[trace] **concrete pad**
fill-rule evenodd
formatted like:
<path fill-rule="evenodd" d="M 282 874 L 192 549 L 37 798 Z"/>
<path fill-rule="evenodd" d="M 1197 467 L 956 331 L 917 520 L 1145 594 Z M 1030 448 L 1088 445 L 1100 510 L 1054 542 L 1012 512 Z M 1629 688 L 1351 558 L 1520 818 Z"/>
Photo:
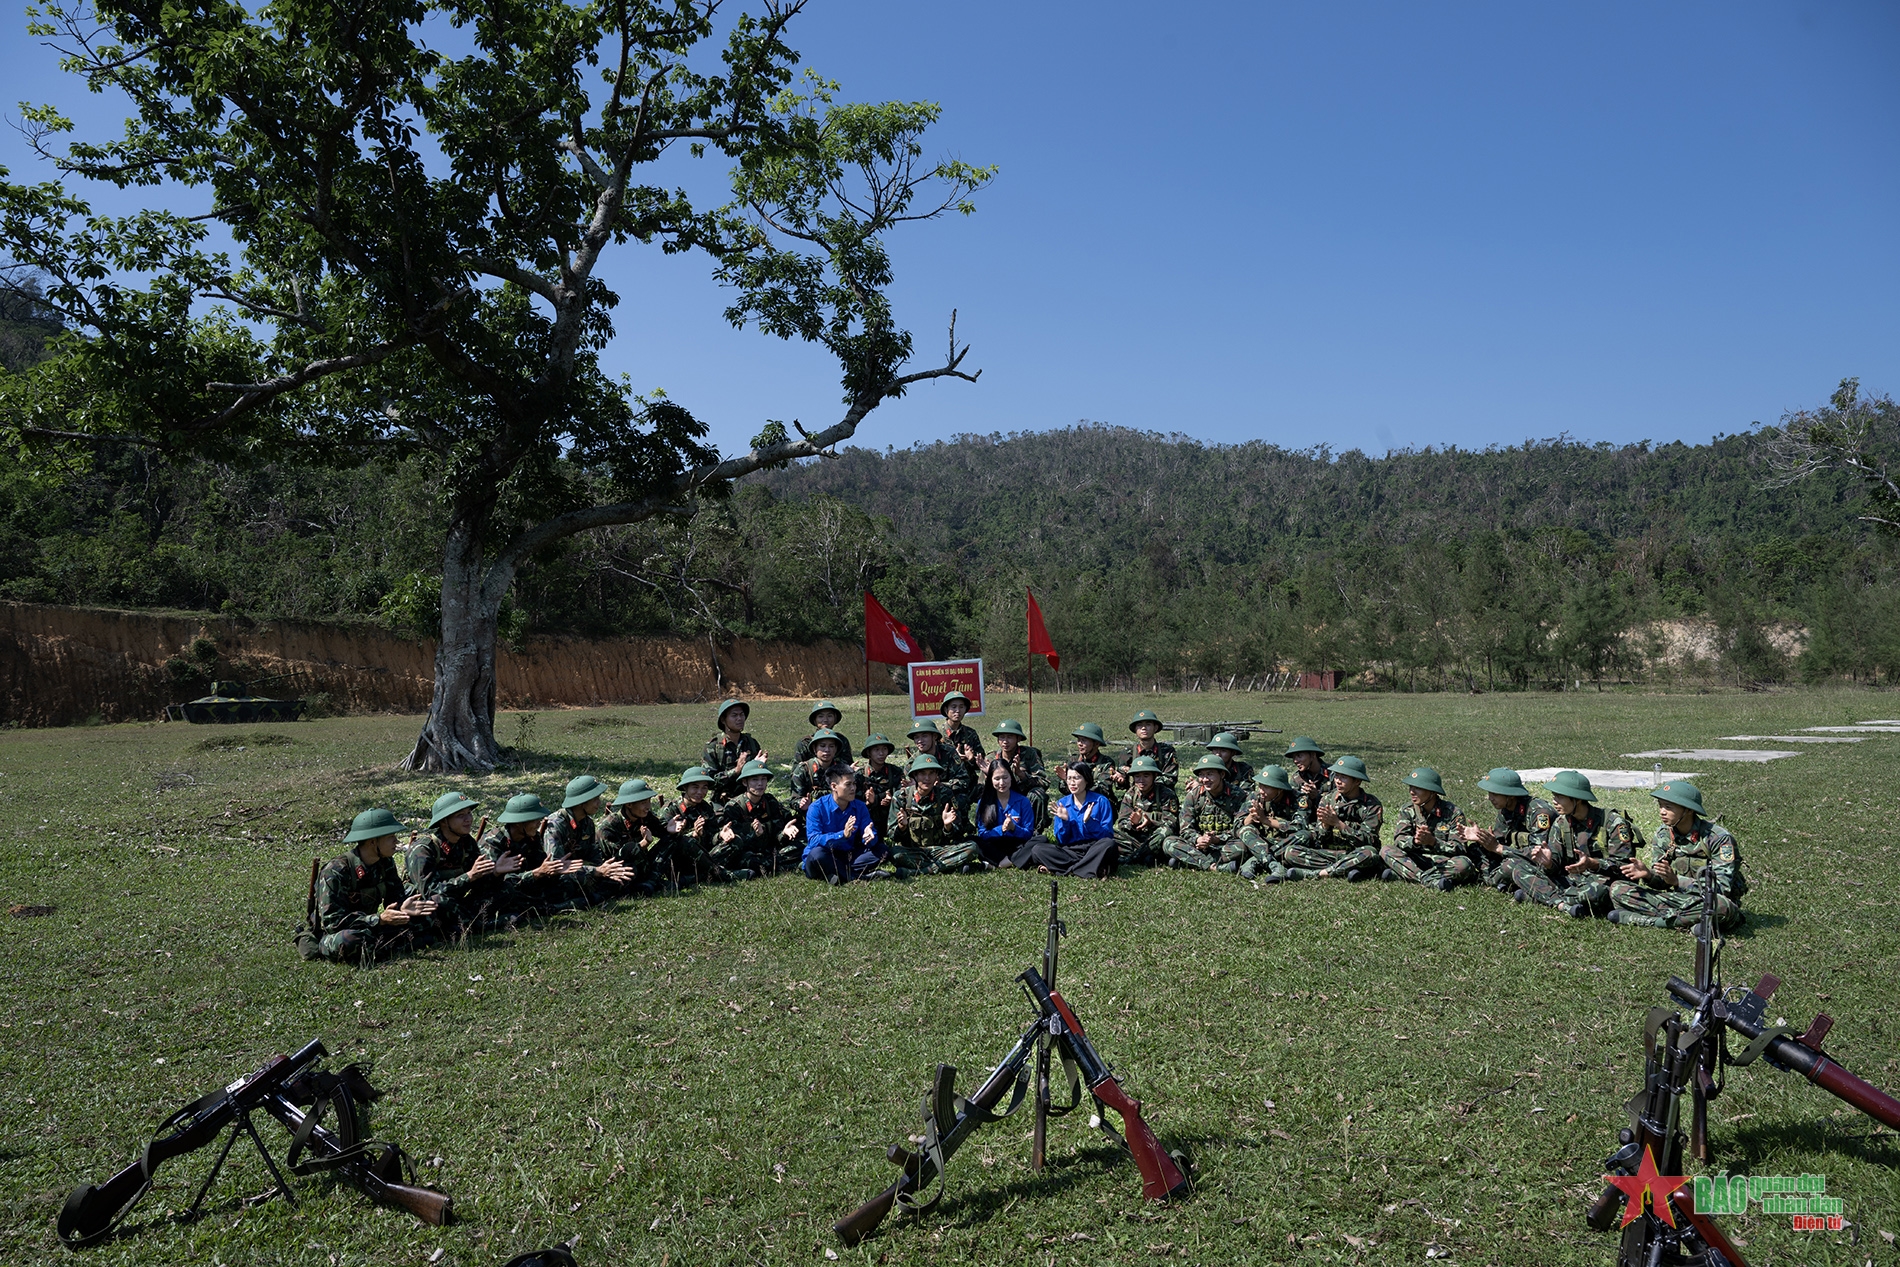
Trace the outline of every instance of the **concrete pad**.
<path fill-rule="evenodd" d="M 1900 726 L 1892 725 L 1874 725 L 1863 724 L 1857 725 L 1819 726 L 1802 728 L 1811 732 L 1847 733 L 1900 734 Z"/>
<path fill-rule="evenodd" d="M 1751 741 L 1785 743 L 1790 742 L 1806 744 L 1857 743 L 1864 742 L 1864 738 L 1851 736 L 1793 735 L 1729 735 L 1718 738 L 1734 741 Z"/>
<path fill-rule="evenodd" d="M 1894 719 L 1876 719 L 1872 720 L 1863 720 L 1860 725 L 1891 727 L 1900 727 L 1900 720 Z"/>
<path fill-rule="evenodd" d="M 1596 788 L 1614 790 L 1649 789 L 1661 782 L 1702 777 L 1699 773 L 1665 770 L 1658 774 L 1651 769 L 1635 770 L 1608 770 L 1578 769 Z M 1527 783 L 1546 783 L 1562 769 L 1572 769 L 1578 767 L 1552 767 L 1548 768 L 1519 770 L 1520 777 Z"/>
<path fill-rule="evenodd" d="M 1759 763 L 1800 755 L 1798 751 L 1788 750 L 1695 748 L 1697 749 L 1666 749 L 1622 754 L 1632 758 Z"/>

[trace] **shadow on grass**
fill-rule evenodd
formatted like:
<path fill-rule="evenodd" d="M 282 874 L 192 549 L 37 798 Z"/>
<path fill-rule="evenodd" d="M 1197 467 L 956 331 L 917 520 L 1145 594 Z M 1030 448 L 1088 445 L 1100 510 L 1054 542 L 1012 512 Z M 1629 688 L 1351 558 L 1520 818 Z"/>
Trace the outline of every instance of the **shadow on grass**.
<path fill-rule="evenodd" d="M 1781 928 L 1791 922 L 1786 916 L 1755 911 L 1748 911 L 1742 924 L 1723 935 L 1728 940 L 1746 941 L 1768 930 Z"/>
<path fill-rule="evenodd" d="M 948 1195 L 935 1214 L 952 1227 L 974 1227 L 990 1222 L 1019 1201 L 1049 1197 L 1086 1178 L 1126 1167 L 1133 1182 L 1139 1184 L 1139 1176 L 1129 1151 L 1103 1139 L 1072 1156 L 1049 1161 L 1042 1172 L 997 1187 L 973 1188 L 964 1196 Z M 1172 1136 L 1163 1141 L 1164 1148 L 1185 1150 L 1191 1159 L 1207 1148 L 1232 1142 L 1224 1136 L 1204 1135 Z M 953 1184 L 957 1176 L 954 1159 L 950 1173 Z"/>
<path fill-rule="evenodd" d="M 1749 1163 L 1770 1157 L 1790 1147 L 1800 1148 L 1810 1153 L 1830 1153 L 1883 1167 L 1892 1167 L 1900 1163 L 1900 1137 L 1889 1133 L 1878 1134 L 1851 1132 L 1842 1129 L 1828 1118 L 1830 1099 L 1817 1102 L 1814 1119 L 1791 1125 L 1766 1125 L 1741 1127 L 1734 1132 L 1735 1162 L 1723 1157 L 1731 1173 L 1743 1173 L 1752 1168 Z"/>

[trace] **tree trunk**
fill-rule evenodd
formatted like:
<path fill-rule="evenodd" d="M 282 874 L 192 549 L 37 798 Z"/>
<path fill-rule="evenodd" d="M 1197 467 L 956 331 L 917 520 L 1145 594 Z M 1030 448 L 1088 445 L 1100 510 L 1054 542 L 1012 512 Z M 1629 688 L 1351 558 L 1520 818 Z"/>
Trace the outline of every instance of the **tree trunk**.
<path fill-rule="evenodd" d="M 512 579 L 512 568 L 483 565 L 479 525 L 456 523 L 445 540 L 441 606 L 441 635 L 436 655 L 434 690 L 428 718 L 412 752 L 401 764 L 403 769 L 436 772 L 492 770 L 500 758 L 494 735 L 497 631 L 500 604 Z"/>

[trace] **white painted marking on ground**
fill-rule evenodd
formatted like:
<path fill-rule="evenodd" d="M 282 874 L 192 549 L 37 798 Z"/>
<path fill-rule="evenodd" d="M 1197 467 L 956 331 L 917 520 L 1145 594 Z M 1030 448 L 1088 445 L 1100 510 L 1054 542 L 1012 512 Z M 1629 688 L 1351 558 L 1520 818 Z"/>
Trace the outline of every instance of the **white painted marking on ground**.
<path fill-rule="evenodd" d="M 1693 749 L 1665 749 L 1622 754 L 1628 757 L 1642 759 L 1657 759 L 1765 763 L 1773 760 L 1801 755 L 1800 751 L 1786 750 L 1697 748 Z"/>
<path fill-rule="evenodd" d="M 1900 727 L 1900 720 L 1894 719 L 1872 719 L 1863 721 L 1858 724 L 1874 726 Z"/>
<path fill-rule="evenodd" d="M 1863 725 L 1825 726 L 1804 727 L 1804 731 L 1836 733 L 1871 733 L 1900 734 L 1900 726 L 1882 725 Z"/>
<path fill-rule="evenodd" d="M 1609 770 L 1577 769 L 1580 773 L 1590 780 L 1594 788 L 1614 790 L 1648 789 L 1661 782 L 1702 777 L 1699 773 L 1663 770 L 1659 774 L 1651 769 L 1637 770 Z M 1552 767 L 1548 768 L 1519 770 L 1520 776 L 1525 782 L 1546 783 L 1562 769 L 1572 769 L 1577 767 Z"/>
<path fill-rule="evenodd" d="M 1850 744 L 1864 742 L 1864 738 L 1851 736 L 1791 735 L 1730 735 L 1718 737 L 1729 741 L 1790 742 L 1812 744 L 1846 743 Z"/>

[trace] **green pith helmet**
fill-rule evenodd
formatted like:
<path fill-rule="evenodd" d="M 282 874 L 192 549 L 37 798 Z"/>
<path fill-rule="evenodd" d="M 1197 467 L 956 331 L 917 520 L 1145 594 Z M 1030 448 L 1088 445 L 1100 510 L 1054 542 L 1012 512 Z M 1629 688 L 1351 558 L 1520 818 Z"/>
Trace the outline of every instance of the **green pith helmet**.
<path fill-rule="evenodd" d="M 1144 755 L 1134 758 L 1127 771 L 1131 775 L 1141 773 L 1150 773 L 1159 775 L 1163 772 L 1154 757 Z"/>
<path fill-rule="evenodd" d="M 887 749 L 886 757 L 897 746 L 887 737 L 879 733 L 873 733 L 868 735 L 860 752 L 868 758 L 872 749 L 881 746 Z"/>
<path fill-rule="evenodd" d="M 1444 798 L 1446 794 L 1439 772 L 1434 768 L 1427 766 L 1420 766 L 1412 770 L 1402 781 L 1404 785 L 1427 791 Z"/>
<path fill-rule="evenodd" d="M 682 791 L 689 785 L 700 783 L 712 783 L 716 780 L 701 767 L 696 765 L 685 769 L 678 781 L 678 786 Z"/>
<path fill-rule="evenodd" d="M 1588 778 L 1574 770 L 1565 770 L 1557 773 L 1544 784 L 1546 792 L 1553 795 L 1560 795 L 1593 804 L 1598 801 Z M 1700 812 L 1699 802 L 1695 808 Z"/>
<path fill-rule="evenodd" d="M 581 775 L 573 779 L 566 785 L 562 808 L 569 809 L 586 803 L 605 794 L 607 790 L 599 780 L 590 775 Z"/>
<path fill-rule="evenodd" d="M 943 767 L 934 757 L 927 754 L 920 754 L 913 758 L 907 769 L 907 774 L 913 775 L 923 770 L 934 770 L 943 774 Z"/>
<path fill-rule="evenodd" d="M 813 732 L 809 740 L 814 752 L 817 743 L 824 740 L 832 741 L 840 752 L 844 749 L 844 738 L 837 732 L 830 728 L 819 728 Z"/>
<path fill-rule="evenodd" d="M 1699 817 L 1707 817 L 1700 791 L 1693 783 L 1683 780 L 1674 780 L 1664 783 L 1652 790 L 1652 798 L 1688 808 Z"/>
<path fill-rule="evenodd" d="M 398 834 L 402 829 L 402 824 L 387 809 L 372 809 L 361 812 L 353 818 L 350 831 L 344 838 L 344 843 L 353 843 Z"/>
<path fill-rule="evenodd" d="M 1369 773 L 1363 760 L 1356 756 L 1347 755 L 1340 758 L 1329 766 L 1328 773 L 1344 775 L 1363 782 L 1369 781 Z"/>
<path fill-rule="evenodd" d="M 1027 737 L 1021 724 L 1013 719 L 1004 719 L 995 726 L 991 732 L 993 736 L 1012 735 L 1026 742 Z"/>
<path fill-rule="evenodd" d="M 811 709 L 808 715 L 808 723 L 817 726 L 816 718 L 818 713 L 828 710 L 838 715 L 842 720 L 842 709 L 834 702 L 827 700 L 822 700 Z"/>
<path fill-rule="evenodd" d="M 653 799 L 657 794 L 643 778 L 632 778 L 622 783 L 617 794 L 611 802 L 612 807 Z"/>
<path fill-rule="evenodd" d="M 1192 768 L 1193 772 L 1211 771 L 1219 773 L 1224 776 L 1229 773 L 1228 768 L 1221 758 L 1210 752 L 1200 758 Z"/>
<path fill-rule="evenodd" d="M 1255 775 L 1254 781 L 1257 785 L 1274 788 L 1288 792 L 1294 791 L 1284 768 L 1277 764 L 1267 764 Z"/>
<path fill-rule="evenodd" d="M 965 706 L 967 712 L 971 704 L 969 698 L 962 691 L 951 691 L 945 695 L 940 703 L 939 714 L 947 716 L 948 705 L 954 701 L 961 701 Z"/>
<path fill-rule="evenodd" d="M 502 814 L 498 816 L 497 822 L 502 825 L 508 825 L 539 821 L 549 816 L 538 795 L 531 793 L 524 793 L 513 797 L 507 801 Z"/>
<path fill-rule="evenodd" d="M 715 717 L 716 727 L 723 730 L 723 723 L 726 713 L 734 708 L 742 709 L 749 719 L 750 705 L 738 699 L 727 699 L 721 703 Z M 741 724 L 741 730 L 745 724 L 743 720 Z"/>
<path fill-rule="evenodd" d="M 450 791 L 444 793 L 435 800 L 431 808 L 431 816 L 427 825 L 432 828 L 444 820 L 463 810 L 475 808 L 480 804 L 457 792 Z"/>
<path fill-rule="evenodd" d="M 1478 781 L 1477 785 L 1481 791 L 1517 798 L 1527 798 L 1530 794 L 1517 770 L 1506 767 L 1499 767 L 1490 770 L 1486 777 Z"/>
<path fill-rule="evenodd" d="M 738 777 L 742 782 L 755 777 L 772 777 L 773 772 L 765 762 L 755 759 L 746 763 L 738 772 Z"/>
<path fill-rule="evenodd" d="M 1206 748 L 1210 750 L 1220 749 L 1230 751 L 1239 754 L 1242 750 L 1238 742 L 1231 732 L 1220 732 L 1207 742 Z"/>
<path fill-rule="evenodd" d="M 1100 725 L 1092 722 L 1088 722 L 1080 725 L 1071 732 L 1074 737 L 1089 739 L 1100 745 L 1106 746 L 1107 741 L 1105 735 Z"/>
<path fill-rule="evenodd" d="M 1131 719 L 1128 725 L 1128 729 L 1133 732 L 1136 726 L 1143 722 L 1154 722 L 1159 729 L 1161 723 L 1156 713 L 1151 710 L 1144 709 L 1136 713 Z"/>
<path fill-rule="evenodd" d="M 941 733 L 934 724 L 926 720 L 918 719 L 906 733 L 908 737 L 912 738 L 926 734 L 941 738 Z"/>
<path fill-rule="evenodd" d="M 1297 736 L 1289 745 L 1283 755 L 1290 758 L 1302 752 L 1309 752 L 1323 757 L 1326 751 L 1314 738 L 1307 736 Z"/>

